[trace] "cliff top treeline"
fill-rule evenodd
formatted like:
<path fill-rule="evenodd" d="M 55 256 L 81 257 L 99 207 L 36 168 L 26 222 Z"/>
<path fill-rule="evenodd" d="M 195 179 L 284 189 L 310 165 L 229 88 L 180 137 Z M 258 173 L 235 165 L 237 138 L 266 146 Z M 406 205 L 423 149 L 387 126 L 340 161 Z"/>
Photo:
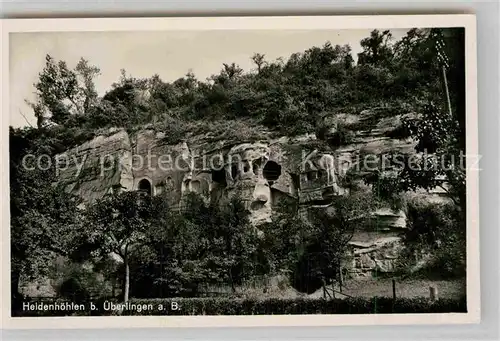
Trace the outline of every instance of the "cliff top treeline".
<path fill-rule="evenodd" d="M 433 100 L 443 104 L 441 76 L 434 39 L 429 37 L 430 30 L 412 29 L 401 39 L 395 42 L 390 31 L 374 31 L 360 42 L 362 49 L 355 64 L 350 45 L 333 46 L 328 42 L 321 47 L 313 47 L 303 52 L 293 54 L 286 59 L 268 61 L 263 53 L 251 56 L 256 68 L 245 73 L 236 63 L 223 64 L 221 71 L 202 82 L 191 73 L 172 82 L 165 82 L 157 75 L 144 79 L 133 78 L 122 69 L 122 77 L 100 98 L 94 86 L 94 79 L 99 76 L 100 69 L 82 58 L 73 70 L 63 61 L 56 61 L 50 56 L 46 56 L 46 64 L 35 84 L 36 100 L 30 104 L 38 121 L 38 127 L 48 126 L 59 135 L 71 137 L 74 141 L 62 141 L 66 148 L 91 137 L 102 128 L 119 127 L 130 129 L 148 124 L 167 132 L 172 141 L 191 130 L 207 129 L 206 122 L 221 120 L 244 120 L 248 126 L 265 126 L 284 135 L 294 135 L 314 132 L 321 128 L 324 117 L 332 117 L 339 113 L 358 113 L 364 109 L 376 107 L 390 107 L 400 112 L 418 110 L 419 104 Z M 463 69 L 462 32 L 458 30 L 442 30 L 441 34 L 446 43 L 446 54 L 450 56 L 450 70 Z M 454 104 L 461 97 L 462 72 L 448 74 Z"/>

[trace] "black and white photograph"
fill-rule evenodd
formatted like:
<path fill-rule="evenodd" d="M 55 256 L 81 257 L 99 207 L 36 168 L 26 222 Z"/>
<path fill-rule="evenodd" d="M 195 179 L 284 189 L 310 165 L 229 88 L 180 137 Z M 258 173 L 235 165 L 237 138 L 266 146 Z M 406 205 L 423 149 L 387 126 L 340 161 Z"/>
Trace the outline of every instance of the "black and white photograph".
<path fill-rule="evenodd" d="M 479 156 L 474 148 L 477 136 L 474 102 L 468 94 L 477 90 L 467 70 L 474 70 L 467 45 L 471 16 L 462 16 L 467 24 L 444 26 L 440 20 L 421 22 L 409 19 L 406 26 L 382 19 L 358 28 L 306 27 L 303 23 L 284 28 L 192 28 L 178 19 L 176 29 L 147 30 L 130 28 L 77 30 L 50 29 L 9 32 L 8 81 L 9 170 L 10 204 L 8 215 L 9 275 L 10 314 L 14 320 L 88 317 L 161 316 L 166 320 L 179 316 L 386 315 L 468 315 L 478 284 L 470 288 L 470 274 L 478 275 L 477 236 L 475 190 Z"/>

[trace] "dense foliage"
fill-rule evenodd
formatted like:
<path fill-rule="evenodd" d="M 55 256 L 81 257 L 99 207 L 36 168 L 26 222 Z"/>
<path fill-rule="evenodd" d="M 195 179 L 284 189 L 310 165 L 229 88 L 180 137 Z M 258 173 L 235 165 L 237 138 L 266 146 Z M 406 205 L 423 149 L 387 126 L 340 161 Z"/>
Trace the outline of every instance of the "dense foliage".
<path fill-rule="evenodd" d="M 419 276 L 458 277 L 465 276 L 466 268 L 466 233 L 465 224 L 459 221 L 461 215 L 457 206 L 449 203 L 432 204 L 418 200 L 412 200 L 407 204 L 408 230 L 404 239 L 406 245 L 405 256 L 400 259 L 400 270 L 404 275 Z"/>
<path fill-rule="evenodd" d="M 259 315 L 264 314 L 268 315 L 275 314 L 358 314 L 413 313 L 466 312 L 466 302 L 464 298 L 455 300 L 449 299 L 440 300 L 434 303 L 425 298 L 404 299 L 400 298 L 395 300 L 385 297 L 375 297 L 370 299 L 362 298 L 353 298 L 333 300 L 305 298 L 283 299 L 278 298 L 262 299 L 244 299 L 240 300 L 232 298 L 207 298 L 160 300 L 137 300 L 137 303 L 152 303 L 154 307 L 161 303 L 167 307 L 171 307 L 170 302 L 174 301 L 179 304 L 180 310 L 167 309 L 160 311 L 154 309 L 147 314 L 188 315 Z M 133 310 L 128 312 L 134 314 Z"/>
<path fill-rule="evenodd" d="M 198 80 L 192 72 L 172 82 L 165 82 L 157 75 L 144 79 L 137 79 L 122 70 L 122 76 L 102 98 L 98 97 L 92 82 L 99 74 L 99 69 L 82 59 L 72 71 L 63 60 L 58 62 L 49 56 L 36 84 L 37 100 L 32 105 L 40 126 L 53 123 L 70 128 L 93 130 L 108 127 L 132 127 L 142 124 L 154 123 L 161 126 L 173 118 L 187 122 L 199 120 L 221 120 L 251 118 L 271 128 L 288 135 L 312 132 L 323 117 L 345 112 L 355 113 L 367 108 L 383 106 L 403 109 L 405 104 L 413 104 L 419 99 L 441 93 L 440 74 L 432 44 L 435 42 L 428 38 L 428 30 L 411 29 L 401 40 L 395 42 L 389 31 L 380 32 L 376 30 L 360 42 L 362 49 L 355 64 L 349 45 L 333 46 L 328 42 L 320 47 L 313 47 L 303 52 L 291 54 L 288 59 L 266 60 L 264 55 L 256 54 L 251 58 L 257 68 L 246 73 L 236 64 L 224 64 L 220 72 L 205 81 Z M 456 42 L 450 39 L 451 46 Z"/>
<path fill-rule="evenodd" d="M 407 117 L 403 119 L 400 131 L 404 137 L 412 137 L 417 143 L 415 148 L 418 158 L 405 156 L 402 163 L 391 174 L 376 172 L 367 178 L 367 182 L 383 190 L 379 195 L 384 195 L 420 189 L 428 190 L 439 187 L 448 193 L 448 197 L 460 208 L 461 220 L 465 224 L 466 202 L 466 189 L 465 110 L 465 71 L 464 30 L 447 31 L 447 43 L 445 51 L 438 51 L 448 56 L 448 67 L 437 63 L 430 57 L 438 55 L 435 46 L 435 40 L 422 41 L 418 31 L 413 31 L 396 44 L 405 63 L 401 70 L 418 65 L 422 68 L 414 71 L 410 74 L 422 76 L 428 79 L 429 83 L 416 92 L 410 109 L 419 115 L 417 117 Z M 444 35 L 440 30 L 431 30 L 433 35 Z M 478 161 L 478 155 L 468 155 L 471 160 Z M 447 94 L 446 87 L 450 87 Z"/>
<path fill-rule="evenodd" d="M 368 193 L 355 193 L 350 195 L 343 195 L 333 198 L 330 208 L 312 208 L 308 210 L 299 210 L 296 204 L 285 202 L 277 209 L 277 213 L 271 223 L 263 226 L 265 251 L 272 273 L 283 271 L 289 275 L 291 285 L 302 292 L 312 293 L 321 288 L 341 280 L 341 269 L 349 256 L 347 244 L 351 239 L 357 228 L 369 219 L 369 213 L 377 207 L 377 200 Z"/>
<path fill-rule="evenodd" d="M 80 244 L 81 212 L 78 207 L 80 200 L 64 191 L 60 186 L 52 186 L 55 179 L 54 167 L 50 167 L 50 160 L 44 158 L 38 167 L 34 158 L 23 160 L 23 155 L 52 155 L 57 148 L 57 144 L 50 135 L 46 135 L 43 131 L 26 129 L 16 131 L 11 128 L 10 133 L 10 199 L 12 289 L 13 295 L 17 295 L 20 274 L 31 279 L 47 274 L 49 265 L 57 254 L 72 257 L 76 254 Z"/>
<path fill-rule="evenodd" d="M 133 258 L 134 266 L 133 292 L 136 297 L 165 297 L 178 295 L 195 296 L 208 285 L 229 285 L 233 291 L 235 286 L 254 275 L 258 269 L 254 268 L 258 242 L 257 230 L 249 224 L 248 212 L 238 198 L 234 198 L 226 205 L 222 207 L 205 203 L 201 197 L 191 194 L 185 199 L 184 208 L 181 212 L 169 210 L 159 196 L 155 197 L 152 212 L 153 218 L 145 235 L 145 242 L 142 248 L 138 249 Z M 157 209 L 160 204 L 162 209 Z"/>
<path fill-rule="evenodd" d="M 142 309 L 123 310 L 122 315 L 177 315 L 262 315 L 317 314 L 380 314 L 403 313 L 463 313 L 467 311 L 465 298 L 455 299 L 441 299 L 435 302 L 422 298 L 405 299 L 401 298 L 394 300 L 385 297 L 337 299 L 298 298 L 288 299 L 279 298 L 257 299 L 242 299 L 222 297 L 218 298 L 185 298 L 132 300 L 131 302 Z M 49 311 L 16 312 L 15 316 L 62 316 L 66 315 L 85 316 L 95 314 L 100 316 L 120 314 L 117 310 L 105 310 L 103 302 L 99 302 L 96 310 L 92 312 L 89 308 L 75 312 Z M 54 302 L 46 301 L 47 305 Z M 178 309 L 171 309 L 172 305 Z M 38 299 L 32 302 L 40 302 Z"/>

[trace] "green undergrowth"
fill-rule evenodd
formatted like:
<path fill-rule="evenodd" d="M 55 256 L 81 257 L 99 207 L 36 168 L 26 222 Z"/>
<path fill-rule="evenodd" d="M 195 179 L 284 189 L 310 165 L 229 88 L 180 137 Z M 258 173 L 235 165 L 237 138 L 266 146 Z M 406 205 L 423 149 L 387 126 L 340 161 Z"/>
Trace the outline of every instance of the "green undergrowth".
<path fill-rule="evenodd" d="M 90 303 L 86 304 L 87 309 L 76 312 L 46 310 L 42 311 L 14 311 L 14 316 L 64 316 L 71 315 L 78 316 L 126 315 L 130 316 L 145 315 L 270 315 L 307 314 L 381 314 L 404 313 L 463 313 L 467 312 L 465 296 L 459 299 L 443 299 L 433 302 L 426 298 L 399 298 L 395 300 L 385 297 L 334 299 L 312 298 L 290 298 L 242 299 L 230 297 L 216 297 L 212 298 L 169 298 L 147 299 L 134 299 L 130 301 L 128 307 L 120 307 L 117 301 L 113 307 L 108 301 L 93 302 L 95 310 L 90 310 Z"/>

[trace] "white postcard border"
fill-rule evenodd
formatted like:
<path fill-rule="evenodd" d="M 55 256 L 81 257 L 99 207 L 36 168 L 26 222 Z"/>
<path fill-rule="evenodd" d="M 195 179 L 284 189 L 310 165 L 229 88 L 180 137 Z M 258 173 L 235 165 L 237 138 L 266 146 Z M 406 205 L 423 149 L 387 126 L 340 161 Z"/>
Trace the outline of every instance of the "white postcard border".
<path fill-rule="evenodd" d="M 106 31 L 209 30 L 277 30 L 362 29 L 379 27 L 388 28 L 435 27 L 466 27 L 466 110 L 467 155 L 478 155 L 477 68 L 476 41 L 476 17 L 469 14 L 451 14 L 447 15 L 316 16 L 258 17 L 139 18 L 117 18 L 43 19 L 7 19 L 0 22 L 2 61 L 2 79 L 0 93 L 2 106 L 1 125 L 4 133 L 0 135 L 1 154 L 4 161 L 0 167 L 1 184 L 7 194 L 9 186 L 8 150 L 9 102 L 9 34 L 17 32 Z M 10 300 L 10 247 L 9 200 L 8 195 L 1 202 L 2 231 L 1 236 L 2 254 L 0 287 L 2 295 L 2 328 L 14 329 L 125 328 L 176 327 L 227 327 L 304 326 L 365 325 L 460 324 L 480 322 L 479 214 L 479 184 L 477 167 L 467 167 L 467 313 L 423 314 L 374 314 L 352 315 L 291 315 L 237 316 L 174 316 L 56 317 L 11 317 Z"/>

